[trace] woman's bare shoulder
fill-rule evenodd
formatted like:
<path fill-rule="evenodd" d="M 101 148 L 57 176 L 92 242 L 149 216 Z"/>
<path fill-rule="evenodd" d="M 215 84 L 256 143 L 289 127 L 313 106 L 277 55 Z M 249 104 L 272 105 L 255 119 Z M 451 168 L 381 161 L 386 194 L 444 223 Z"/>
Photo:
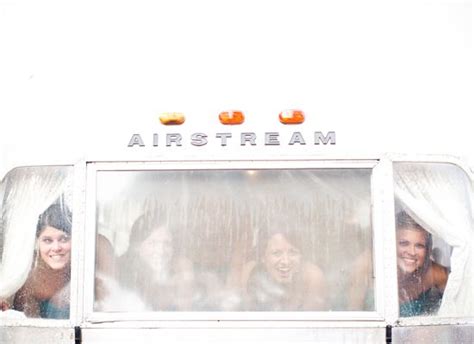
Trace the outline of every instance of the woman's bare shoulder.
<path fill-rule="evenodd" d="M 303 266 L 302 272 L 303 274 L 303 278 L 309 283 L 313 285 L 315 284 L 320 285 L 326 284 L 325 283 L 325 278 L 324 273 L 320 267 L 315 264 L 311 262 L 306 262 Z"/>
<path fill-rule="evenodd" d="M 439 288 L 444 289 L 446 285 L 448 277 L 448 269 L 445 267 L 441 265 L 434 262 L 433 262 L 431 266 L 431 271 L 433 278 L 434 285 L 438 287 Z"/>
<path fill-rule="evenodd" d="M 323 271 L 320 267 L 315 264 L 310 262 L 304 263 L 302 271 L 303 275 L 303 293 L 305 300 L 303 309 L 308 310 L 326 310 L 328 306 L 327 303 L 327 290 L 326 279 Z"/>

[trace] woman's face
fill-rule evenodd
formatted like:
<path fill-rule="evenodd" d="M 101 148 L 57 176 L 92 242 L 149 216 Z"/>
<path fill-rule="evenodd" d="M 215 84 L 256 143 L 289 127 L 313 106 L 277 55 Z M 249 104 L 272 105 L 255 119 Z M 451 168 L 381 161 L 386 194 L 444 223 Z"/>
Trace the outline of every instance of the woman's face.
<path fill-rule="evenodd" d="M 60 270 L 65 268 L 69 265 L 71 254 L 71 239 L 69 235 L 61 230 L 47 225 L 41 232 L 38 238 L 39 253 L 42 260 L 53 270 Z"/>
<path fill-rule="evenodd" d="M 397 230 L 397 264 L 400 271 L 404 273 L 412 273 L 422 267 L 425 261 L 427 252 L 426 239 L 426 232 L 408 227 L 409 228 L 402 228 Z"/>
<path fill-rule="evenodd" d="M 281 234 L 275 234 L 269 239 L 263 258 L 263 263 L 267 271 L 273 279 L 279 283 L 285 284 L 289 284 L 295 279 L 295 275 L 299 272 L 301 264 L 302 257 L 299 249 L 294 246 Z"/>
<path fill-rule="evenodd" d="M 139 254 L 142 260 L 143 260 L 152 268 L 162 269 L 164 266 L 168 266 L 171 260 L 173 254 L 172 239 L 170 232 L 164 227 L 159 227 L 154 230 L 151 233 L 139 246 Z"/>

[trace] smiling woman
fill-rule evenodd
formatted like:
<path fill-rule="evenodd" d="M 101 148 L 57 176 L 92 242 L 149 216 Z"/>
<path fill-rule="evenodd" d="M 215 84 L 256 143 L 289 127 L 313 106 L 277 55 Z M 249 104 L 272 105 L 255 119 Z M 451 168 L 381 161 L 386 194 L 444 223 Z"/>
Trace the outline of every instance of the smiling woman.
<path fill-rule="evenodd" d="M 9 172 L 1 182 L 4 192 L 0 202 L 0 236 L 2 236 L 0 251 L 0 307 L 4 316 L 19 317 L 67 318 L 69 313 L 69 286 L 71 247 L 71 214 L 73 174 L 70 166 L 33 166 L 31 167 L 19 167 Z"/>
<path fill-rule="evenodd" d="M 257 254 L 258 261 L 250 261 L 244 269 L 242 281 L 246 296 L 248 310 L 269 311 L 284 311 L 327 310 L 327 288 L 323 271 L 316 265 L 308 261 L 302 251 L 302 238 L 301 233 L 286 230 L 275 227 L 278 229 L 260 230 L 258 241 L 259 248 Z"/>
<path fill-rule="evenodd" d="M 60 319 L 69 317 L 69 290 L 71 246 L 71 212 L 59 204 L 53 204 L 43 213 L 39 217 L 36 232 L 36 248 L 34 266 L 25 283 L 15 295 L 13 302 L 13 309 L 24 312 L 28 316 L 32 317 L 53 318 Z"/>
<path fill-rule="evenodd" d="M 446 268 L 432 261 L 431 257 L 432 249 L 432 236 L 422 227 L 412 219 L 409 215 L 404 212 L 400 212 L 397 216 L 397 258 L 399 291 L 400 311 L 400 316 L 413 316 L 436 313 L 440 305 L 444 290 L 446 286 L 448 276 L 448 272 Z"/>
<path fill-rule="evenodd" d="M 70 236 L 61 230 L 50 226 L 45 227 L 38 238 L 39 244 L 38 244 L 40 256 L 45 264 L 49 265 L 50 268 L 54 270 L 60 270 L 65 268 L 70 263 L 70 248 L 71 250 Z"/>

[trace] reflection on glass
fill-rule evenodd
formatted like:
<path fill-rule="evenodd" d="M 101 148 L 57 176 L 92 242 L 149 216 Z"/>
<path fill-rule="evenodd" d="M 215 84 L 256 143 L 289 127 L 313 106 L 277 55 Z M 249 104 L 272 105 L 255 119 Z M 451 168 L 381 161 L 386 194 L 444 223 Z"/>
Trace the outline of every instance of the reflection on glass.
<path fill-rule="evenodd" d="M 321 169 L 317 170 L 243 170 L 185 171 L 99 171 L 97 175 L 97 252 L 103 252 L 102 247 L 112 247 L 108 254 L 97 255 L 95 307 L 96 311 L 276 311 L 373 310 L 373 279 L 371 259 L 366 261 L 367 269 L 359 273 L 355 280 L 349 278 L 356 259 L 371 251 L 370 198 L 370 169 Z M 352 284 L 362 280 L 367 281 L 360 293 L 367 295 L 365 303 L 354 306 L 351 301 Z"/>

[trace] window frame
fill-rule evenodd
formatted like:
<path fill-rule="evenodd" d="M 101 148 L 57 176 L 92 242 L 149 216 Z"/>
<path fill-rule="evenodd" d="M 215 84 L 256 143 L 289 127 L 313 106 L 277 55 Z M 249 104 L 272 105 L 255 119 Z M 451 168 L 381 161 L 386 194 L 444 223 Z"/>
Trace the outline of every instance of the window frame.
<path fill-rule="evenodd" d="M 84 321 L 92 323 L 141 321 L 144 325 L 148 322 L 195 322 L 208 322 L 223 321 L 228 324 L 233 323 L 250 322 L 275 321 L 279 323 L 288 321 L 300 323 L 319 320 L 328 321 L 365 321 L 369 324 L 373 322 L 381 324 L 386 319 L 384 308 L 388 300 L 383 300 L 384 291 L 383 277 L 375 278 L 374 290 L 376 302 L 374 311 L 300 312 L 251 312 L 247 311 L 231 312 L 172 312 L 168 311 L 139 313 L 129 312 L 95 312 L 93 309 L 95 262 L 96 216 L 96 176 L 98 171 L 134 171 L 157 170 L 206 170 L 303 169 L 329 168 L 334 169 L 349 169 L 366 168 L 372 170 L 371 181 L 371 196 L 372 216 L 377 212 L 374 208 L 375 204 L 380 202 L 385 193 L 379 192 L 382 188 L 378 185 L 384 178 L 373 176 L 386 173 L 386 167 L 381 170 L 376 168 L 380 161 L 376 159 L 347 160 L 286 159 L 288 160 L 245 160 L 231 161 L 227 160 L 201 161 L 166 161 L 150 162 L 146 161 L 126 162 L 87 162 L 87 185 L 85 237 L 84 254 L 84 288 L 83 311 Z M 375 276 L 383 276 L 383 261 L 374 258 L 382 253 L 383 230 L 377 229 L 382 223 L 378 220 L 372 224 L 374 272 Z"/>
<path fill-rule="evenodd" d="M 0 180 L 0 214 L 3 213 L 3 208 L 5 200 L 6 180 L 5 178 Z M 0 253 L 0 265 L 1 265 L 3 258 L 2 259 L 3 253 L 3 249 L 4 249 L 2 245 L 4 245 L 4 234 L 5 236 L 4 230 L 3 223 L 0 223 L 0 229 L 1 227 L 0 234 L 1 240 L 0 242 L 0 246 L 2 246 Z"/>
<path fill-rule="evenodd" d="M 186 327 L 190 328 L 215 327 L 251 327 L 288 328 L 319 327 L 383 327 L 387 325 L 398 326 L 449 325 L 471 324 L 474 317 L 442 317 L 438 316 L 398 317 L 398 294 L 396 267 L 395 224 L 393 182 L 393 162 L 401 162 L 428 163 L 426 162 L 450 163 L 463 170 L 474 185 L 474 173 L 467 164 L 456 157 L 448 156 L 393 154 L 387 154 L 382 156 L 374 156 L 358 159 L 346 156 L 336 157 L 261 160 L 192 160 L 180 161 L 169 159 L 158 161 L 81 160 L 74 164 L 68 163 L 38 164 L 34 167 L 59 166 L 74 166 L 73 189 L 73 229 L 75 236 L 72 246 L 71 269 L 71 302 L 69 319 L 45 319 L 37 318 L 15 319 L 2 318 L 2 326 L 32 326 L 42 328 L 69 328 L 80 325 L 86 327 L 103 327 L 104 322 L 110 322 L 111 326 L 136 328 L 153 327 Z M 91 265 L 95 264 L 95 224 L 93 220 L 95 212 L 94 183 L 94 174 L 96 170 L 185 169 L 234 169 L 281 168 L 286 169 L 293 168 L 373 168 L 372 179 L 372 225 L 374 261 L 376 303 L 374 312 L 283 312 L 285 316 L 277 316 L 271 312 L 260 312 L 261 316 L 256 319 L 248 317 L 248 312 L 239 312 L 235 315 L 223 316 L 224 312 L 213 312 L 211 319 L 204 314 L 197 319 L 196 312 L 171 312 L 139 313 L 107 313 L 93 312 L 92 307 L 93 274 L 88 273 Z"/>
<path fill-rule="evenodd" d="M 52 164 L 25 165 L 17 166 L 9 170 L 1 181 L 3 183 L 8 175 L 15 170 L 23 168 L 38 168 L 57 167 L 70 168 L 72 175 L 72 197 L 73 201 L 71 205 L 72 219 L 72 223 L 71 232 L 74 233 L 74 238 L 71 243 L 71 255 L 70 298 L 70 311 L 68 319 L 25 318 L 2 318 L 0 328 L 4 326 L 11 327 L 33 327 L 44 328 L 69 329 L 79 323 L 78 320 L 78 300 L 77 296 L 78 290 L 78 281 L 81 279 L 79 270 L 76 268 L 79 264 L 78 255 L 83 244 L 82 236 L 81 215 L 75 213 L 76 209 L 80 210 L 82 195 L 84 191 L 81 187 L 84 183 L 81 177 L 81 171 L 86 170 L 80 164 L 68 163 L 56 163 Z M 2 191 L 1 205 L 0 210 L 4 207 L 6 187 Z M 1 236 L 5 233 L 0 233 Z"/>
<path fill-rule="evenodd" d="M 462 170 L 470 181 L 470 184 L 474 191 L 474 172 L 466 163 L 455 157 L 443 155 L 439 156 L 410 154 L 389 154 L 387 156 L 392 166 L 391 168 L 392 178 L 392 188 L 393 208 L 395 205 L 395 194 L 393 188 L 394 179 L 393 178 L 393 173 L 394 169 L 393 164 L 398 163 L 429 163 L 450 164 Z M 416 326 L 441 325 L 458 325 L 471 324 L 474 320 L 474 316 L 470 317 L 459 316 L 457 317 L 434 315 L 425 315 L 409 317 L 401 317 L 399 314 L 398 301 L 397 303 L 397 309 L 395 323 L 399 326 L 405 327 Z M 394 210 L 392 215 L 394 223 L 392 229 L 395 237 L 396 230 L 395 225 L 395 213 Z M 395 252 L 394 256 L 396 260 L 396 241 L 394 241 L 393 250 Z M 395 283 L 398 283 L 398 278 L 395 274 Z"/>

